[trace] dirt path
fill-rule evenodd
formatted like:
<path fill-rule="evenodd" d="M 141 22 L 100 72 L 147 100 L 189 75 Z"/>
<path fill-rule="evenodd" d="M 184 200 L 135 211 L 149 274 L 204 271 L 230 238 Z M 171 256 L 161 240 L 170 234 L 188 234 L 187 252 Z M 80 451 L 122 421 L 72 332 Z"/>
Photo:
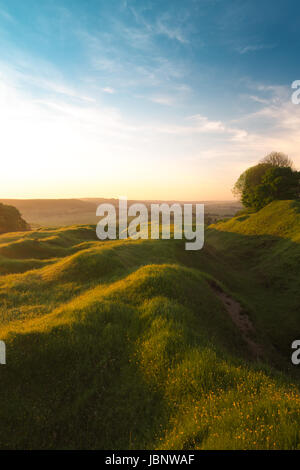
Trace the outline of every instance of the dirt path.
<path fill-rule="evenodd" d="M 210 282 L 210 285 L 216 294 L 220 299 L 224 305 L 230 317 L 239 330 L 243 339 L 247 344 L 251 353 L 255 359 L 259 359 L 264 356 L 263 352 L 263 347 L 252 338 L 255 336 L 255 329 L 252 323 L 247 314 L 244 313 L 242 308 L 240 304 L 221 289 L 221 287 L 214 282 Z"/>

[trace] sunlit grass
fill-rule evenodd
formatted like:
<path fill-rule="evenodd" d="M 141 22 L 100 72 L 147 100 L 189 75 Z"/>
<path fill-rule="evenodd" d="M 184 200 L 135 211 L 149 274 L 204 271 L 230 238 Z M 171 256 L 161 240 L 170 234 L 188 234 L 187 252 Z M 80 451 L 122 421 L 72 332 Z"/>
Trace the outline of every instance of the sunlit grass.
<path fill-rule="evenodd" d="M 207 249 L 197 254 L 186 254 L 181 241 L 130 240 L 101 242 L 94 239 L 94 227 L 73 227 L 0 237 L 0 248 L 9 244 L 10 258 L 1 257 L 0 266 L 11 260 L 17 272 L 0 276 L 1 319 L 0 338 L 7 343 L 7 366 L 1 366 L 0 415 L 0 448 L 90 448 L 113 449 L 293 449 L 300 448 L 300 400 L 298 380 L 283 366 L 284 358 L 270 365 L 273 350 L 263 320 L 257 321 L 251 306 L 259 299 L 247 297 L 250 276 L 239 269 L 241 279 L 237 280 L 235 266 L 228 254 L 217 262 L 220 243 L 231 245 L 226 231 L 209 234 Z M 265 341 L 265 362 L 254 362 L 243 339 L 209 284 L 212 278 L 219 280 L 233 292 L 236 280 L 241 301 L 254 321 L 258 341 Z M 25 239 L 38 241 L 38 252 L 44 248 L 48 257 L 26 258 Z M 281 334 L 288 336 L 290 324 L 281 322 Z M 265 289 L 264 303 L 271 305 L 272 292 Z M 18 254 L 21 246 L 24 251 L 22 258 L 13 258 L 13 248 Z M 242 248 L 249 245 L 241 243 L 239 256 L 243 256 Z M 288 303 L 288 314 L 293 317 L 293 310 Z M 57 257 L 56 246 L 64 250 Z M 247 264 L 245 255 L 241 263 Z"/>

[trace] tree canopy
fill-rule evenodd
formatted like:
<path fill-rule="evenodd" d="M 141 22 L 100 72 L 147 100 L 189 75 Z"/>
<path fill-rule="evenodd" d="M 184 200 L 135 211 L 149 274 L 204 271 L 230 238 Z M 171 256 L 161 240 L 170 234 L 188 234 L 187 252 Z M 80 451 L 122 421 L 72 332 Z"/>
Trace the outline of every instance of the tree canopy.
<path fill-rule="evenodd" d="M 293 163 L 286 154 L 276 152 L 272 152 L 263 159 L 255 166 L 251 167 L 241 174 L 235 185 L 233 190 L 234 194 L 240 198 L 245 207 L 257 211 L 274 200 L 297 199 L 300 197 L 300 172 L 293 170 Z"/>
<path fill-rule="evenodd" d="M 0 203 L 0 234 L 2 233 L 20 231 L 25 231 L 30 229 L 29 225 L 25 222 L 21 216 L 20 212 L 15 207 L 7 205 Z"/>
<path fill-rule="evenodd" d="M 285 154 L 281 152 L 271 152 L 271 153 L 264 157 L 260 162 L 260 163 L 265 164 L 269 164 L 273 166 L 274 167 L 289 167 L 293 169 L 294 164 L 292 160 Z"/>

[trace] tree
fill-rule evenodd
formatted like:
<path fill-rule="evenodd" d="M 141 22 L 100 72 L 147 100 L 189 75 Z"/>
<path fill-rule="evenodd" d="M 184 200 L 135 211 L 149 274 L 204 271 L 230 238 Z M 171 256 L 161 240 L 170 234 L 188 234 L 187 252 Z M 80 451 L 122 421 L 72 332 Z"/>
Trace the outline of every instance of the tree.
<path fill-rule="evenodd" d="M 18 231 L 25 231 L 30 229 L 29 225 L 25 222 L 21 216 L 20 212 L 15 207 L 7 205 L 0 203 L 0 234 L 2 233 Z"/>
<path fill-rule="evenodd" d="M 240 198 L 245 207 L 257 211 L 274 200 L 293 199 L 298 199 L 300 196 L 300 172 L 294 171 L 292 160 L 285 154 L 278 152 L 273 152 L 268 155 L 257 165 L 251 167 L 241 174 L 233 189 L 233 193 Z"/>
<path fill-rule="evenodd" d="M 241 174 L 239 178 L 235 184 L 233 190 L 233 194 L 241 199 L 243 194 L 246 190 L 249 191 L 262 182 L 262 180 L 266 172 L 271 168 L 275 168 L 279 167 L 285 168 L 289 168 L 293 169 L 294 167 L 293 161 L 285 154 L 281 152 L 272 152 L 266 156 L 255 166 L 251 167 Z"/>
<path fill-rule="evenodd" d="M 293 161 L 285 154 L 281 152 L 271 152 L 271 153 L 264 157 L 260 162 L 262 164 L 269 164 L 273 166 L 274 167 L 282 167 L 286 168 L 288 167 L 293 168 L 294 166 Z"/>
<path fill-rule="evenodd" d="M 274 167 L 267 170 L 267 171 L 262 179 L 262 182 L 249 190 L 244 191 L 242 197 L 242 201 L 245 206 L 255 211 L 259 210 L 274 200 L 279 200 L 300 199 L 300 172 L 294 171 L 289 167 Z"/>
<path fill-rule="evenodd" d="M 234 186 L 233 191 L 234 195 L 239 198 L 242 199 L 244 193 L 249 191 L 262 182 L 263 177 L 268 169 L 272 168 L 272 165 L 269 163 L 260 163 L 252 167 L 251 167 L 241 174 Z"/>

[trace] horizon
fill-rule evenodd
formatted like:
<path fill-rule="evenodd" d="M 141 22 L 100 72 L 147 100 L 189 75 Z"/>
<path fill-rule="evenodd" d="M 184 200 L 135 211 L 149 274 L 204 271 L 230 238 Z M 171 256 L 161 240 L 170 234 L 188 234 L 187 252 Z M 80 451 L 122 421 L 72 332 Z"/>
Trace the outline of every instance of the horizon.
<path fill-rule="evenodd" d="M 0 148 L 4 161 L 1 173 L 1 198 L 6 199 L 50 199 L 75 198 L 74 194 L 83 194 L 85 198 L 92 198 L 99 188 L 106 199 L 111 194 L 126 194 L 129 200 L 232 200 L 231 189 L 241 173 L 272 151 L 283 151 L 293 159 L 296 167 L 300 167 L 300 107 L 292 103 L 292 83 L 300 78 L 298 69 L 299 21 L 300 5 L 294 0 L 287 2 L 279 0 L 270 8 L 269 2 L 255 0 L 241 4 L 236 0 L 214 2 L 189 0 L 146 1 L 128 0 L 90 0 L 87 5 L 79 0 L 46 0 L 42 2 L 0 1 L 0 33 L 3 47 L 0 52 L 0 121 L 2 128 Z"/>
<path fill-rule="evenodd" d="M 24 201 L 51 200 L 95 200 L 99 199 L 100 200 L 117 200 L 115 201 L 121 200 L 121 197 L 117 197 L 113 196 L 109 197 L 100 197 L 70 197 L 66 198 L 56 197 L 46 198 L 48 197 L 40 198 L 42 197 L 32 198 L 16 198 L 12 197 L 6 198 L 0 198 L 0 201 Z M 129 201 L 135 201 L 154 202 L 152 201 L 169 202 L 191 203 L 202 202 L 214 202 L 214 203 L 218 202 L 237 203 L 242 203 L 236 199 L 229 200 L 231 199 L 213 199 L 209 200 L 201 199 L 193 200 L 159 199 L 155 199 L 125 198 Z"/>

